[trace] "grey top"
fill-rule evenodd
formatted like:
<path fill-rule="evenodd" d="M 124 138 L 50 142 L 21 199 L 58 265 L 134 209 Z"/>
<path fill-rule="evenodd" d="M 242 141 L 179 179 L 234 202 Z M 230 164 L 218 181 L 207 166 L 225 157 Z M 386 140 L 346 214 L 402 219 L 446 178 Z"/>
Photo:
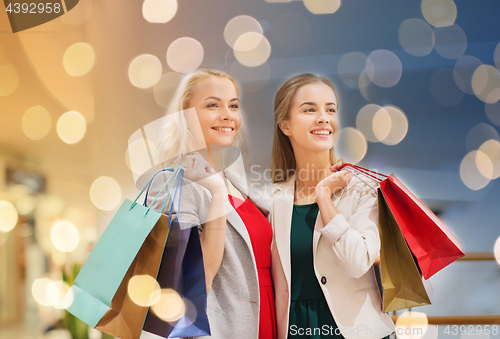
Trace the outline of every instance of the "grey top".
<path fill-rule="evenodd" d="M 211 338 L 225 338 L 230 339 L 239 338 L 258 339 L 260 301 L 259 296 L 258 275 L 250 238 L 243 222 L 228 200 L 227 205 L 227 223 L 224 252 L 221 265 L 214 278 L 212 288 L 208 294 L 207 311 L 211 332 Z M 211 200 L 211 195 L 208 190 L 198 184 L 184 178 L 179 221 L 198 224 L 201 233 Z M 268 219 L 270 211 L 258 192 L 238 178 L 226 168 L 224 174 L 238 190 L 251 199 Z M 155 177 L 150 188 L 147 204 L 151 203 L 173 172 L 165 171 Z M 151 208 L 158 210 L 162 207 L 166 196 L 166 189 Z M 176 217 L 178 198 L 172 212 L 172 217 Z M 168 215 L 168 209 L 163 212 Z"/>

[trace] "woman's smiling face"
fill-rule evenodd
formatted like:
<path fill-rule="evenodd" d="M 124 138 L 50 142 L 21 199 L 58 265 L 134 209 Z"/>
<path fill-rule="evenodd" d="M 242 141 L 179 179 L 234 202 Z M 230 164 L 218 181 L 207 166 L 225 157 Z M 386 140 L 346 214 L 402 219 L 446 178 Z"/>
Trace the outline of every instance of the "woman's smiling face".
<path fill-rule="evenodd" d="M 338 105 L 336 96 L 333 90 L 326 83 L 319 81 L 302 86 L 298 89 L 293 98 L 289 113 L 289 119 L 281 123 L 280 127 L 284 134 L 288 136 L 294 150 L 298 147 L 307 149 L 315 152 L 322 151 L 326 151 L 333 147 L 338 136 L 339 122 L 337 111 Z"/>
<path fill-rule="evenodd" d="M 200 80 L 194 85 L 192 98 L 190 99 L 188 107 L 195 107 L 197 115 L 206 145 L 221 145 L 228 146 L 232 145 L 240 127 L 241 123 L 241 118 L 239 108 L 239 100 L 236 88 L 231 79 L 215 76 L 210 76 Z M 194 139 L 199 139 L 197 135 Z M 188 120 L 188 127 L 190 122 Z"/>

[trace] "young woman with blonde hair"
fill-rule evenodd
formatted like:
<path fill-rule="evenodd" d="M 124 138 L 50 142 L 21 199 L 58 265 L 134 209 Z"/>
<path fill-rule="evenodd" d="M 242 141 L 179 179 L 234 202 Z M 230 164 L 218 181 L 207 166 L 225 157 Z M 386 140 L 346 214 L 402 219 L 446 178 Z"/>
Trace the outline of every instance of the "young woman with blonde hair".
<path fill-rule="evenodd" d="M 225 72 L 213 69 L 200 69 L 184 76 L 177 89 L 165 119 L 165 125 L 162 130 L 159 149 L 160 161 L 178 166 L 182 161 L 179 155 L 185 155 L 185 170 L 179 217 L 179 221 L 200 225 L 200 235 L 208 293 L 207 310 L 212 338 L 232 338 L 271 339 L 276 338 L 274 299 L 270 270 L 272 229 L 267 218 L 269 212 L 265 203 L 253 189 L 239 176 L 242 171 L 234 170 L 235 164 L 242 164 L 241 157 L 228 166 L 226 151 L 236 140 L 241 126 L 240 103 L 237 83 L 234 78 Z M 151 185 L 148 205 L 172 173 L 165 171 L 156 176 Z M 155 201 L 153 208 L 162 208 L 166 193 Z"/>
<path fill-rule="evenodd" d="M 334 149 L 339 130 L 338 99 L 334 86 L 325 78 L 309 74 L 300 74 L 286 81 L 276 94 L 274 106 L 274 135 L 271 174 L 273 183 L 270 200 L 274 238 L 272 252 L 272 269 L 276 298 L 276 310 L 279 339 L 299 337 L 306 338 L 362 338 L 379 339 L 393 332 L 394 325 L 389 316 L 382 312 L 380 296 L 372 264 L 379 255 L 380 247 L 377 219 L 377 195 L 370 187 L 346 171 L 339 171 Z"/>

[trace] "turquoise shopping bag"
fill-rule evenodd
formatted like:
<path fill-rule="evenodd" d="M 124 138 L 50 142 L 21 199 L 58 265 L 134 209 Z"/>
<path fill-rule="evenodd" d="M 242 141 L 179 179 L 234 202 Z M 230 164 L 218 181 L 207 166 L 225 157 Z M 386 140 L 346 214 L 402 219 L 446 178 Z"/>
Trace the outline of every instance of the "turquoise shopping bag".
<path fill-rule="evenodd" d="M 162 249 L 155 254 L 158 265 L 150 271 L 150 275 L 156 277 L 168 232 L 163 231 L 163 236 L 158 236 L 159 232 L 151 232 L 158 223 L 160 227 L 170 227 L 168 222 L 161 223 L 160 220 L 165 218 L 161 213 L 136 203 L 138 199 L 149 185 L 149 182 L 133 202 L 128 199 L 124 201 L 93 249 L 70 289 L 74 301 L 66 310 L 93 328 L 99 325 L 98 329 L 107 333 L 118 335 L 122 338 L 138 338 L 148 309 L 136 306 L 141 312 L 135 311 L 123 316 L 113 322 L 111 318 L 115 318 L 120 312 L 112 309 L 127 303 L 126 285 L 125 276 L 132 276 L 131 265 L 135 265 L 140 258 L 139 251 L 144 252 L 142 256 L 144 262 L 149 261 L 147 257 L 149 249 L 144 246 L 146 240 L 158 243 L 156 247 Z M 164 185 L 156 197 L 155 201 L 168 185 L 172 178 L 175 181 L 181 171 L 180 166 Z M 170 195 L 170 190 L 161 211 L 163 211 Z M 126 321 L 135 317 L 137 321 Z M 151 235 L 157 233 L 154 240 Z M 107 329 L 106 324 L 111 324 Z M 100 323 L 102 319 L 106 321 Z"/>

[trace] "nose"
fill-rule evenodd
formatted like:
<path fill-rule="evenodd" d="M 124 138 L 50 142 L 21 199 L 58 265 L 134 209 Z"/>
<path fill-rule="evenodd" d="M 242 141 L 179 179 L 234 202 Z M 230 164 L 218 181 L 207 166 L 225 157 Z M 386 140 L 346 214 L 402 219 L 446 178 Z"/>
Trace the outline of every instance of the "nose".
<path fill-rule="evenodd" d="M 224 107 L 221 111 L 221 113 L 219 117 L 220 120 L 233 120 L 234 118 L 232 114 L 232 112 L 229 107 Z"/>
<path fill-rule="evenodd" d="M 328 113 L 324 112 L 325 111 L 318 110 L 318 113 L 316 121 L 318 123 L 330 123 L 330 119 L 329 118 Z"/>

